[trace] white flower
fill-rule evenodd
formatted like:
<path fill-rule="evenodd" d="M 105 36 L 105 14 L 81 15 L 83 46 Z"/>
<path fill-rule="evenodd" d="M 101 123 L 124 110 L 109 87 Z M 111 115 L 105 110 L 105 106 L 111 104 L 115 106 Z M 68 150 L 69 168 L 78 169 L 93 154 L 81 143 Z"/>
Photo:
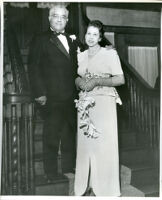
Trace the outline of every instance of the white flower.
<path fill-rule="evenodd" d="M 81 92 L 79 95 L 79 100 L 75 100 L 74 102 L 76 103 L 76 108 L 77 106 L 78 111 L 80 114 L 80 122 L 79 126 L 83 131 L 84 135 L 88 136 L 86 137 L 94 138 L 94 139 L 99 137 L 100 132 L 97 131 L 93 123 L 90 118 L 89 113 L 89 108 L 93 107 L 95 105 L 95 101 L 94 98 L 91 97 L 87 95 L 87 92 Z"/>
<path fill-rule="evenodd" d="M 76 40 L 76 36 L 74 35 L 73 35 L 68 36 L 73 40 L 71 41 Z"/>
<path fill-rule="evenodd" d="M 78 46 L 77 51 L 78 54 L 82 52 L 81 51 L 79 47 Z"/>

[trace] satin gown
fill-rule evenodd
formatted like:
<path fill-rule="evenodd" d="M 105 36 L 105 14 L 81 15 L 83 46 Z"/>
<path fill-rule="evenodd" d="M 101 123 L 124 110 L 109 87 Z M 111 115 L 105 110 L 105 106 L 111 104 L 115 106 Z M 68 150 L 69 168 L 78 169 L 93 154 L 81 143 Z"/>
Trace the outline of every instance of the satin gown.
<path fill-rule="evenodd" d="M 80 121 L 80 115 L 78 112 L 77 148 L 76 171 L 75 177 L 74 190 L 76 196 L 84 194 L 86 190 L 88 183 L 88 178 L 90 173 L 90 186 L 93 190 L 96 196 L 120 196 L 119 168 L 118 136 L 117 126 L 117 122 L 116 99 L 114 89 L 113 87 L 98 87 L 100 88 L 95 88 L 87 94 L 95 99 L 95 106 L 89 109 L 89 114 L 90 118 L 98 131 L 101 133 L 97 139 L 92 138 L 88 138 L 83 134 L 83 130 L 79 127 Z M 102 47 L 94 57 L 90 59 L 88 57 L 88 50 L 78 54 L 78 65 L 79 63 L 78 74 L 83 77 L 87 71 L 93 74 L 101 76 L 106 75 L 118 75 L 123 74 L 119 58 L 116 51 L 112 49 L 110 50 Z"/>

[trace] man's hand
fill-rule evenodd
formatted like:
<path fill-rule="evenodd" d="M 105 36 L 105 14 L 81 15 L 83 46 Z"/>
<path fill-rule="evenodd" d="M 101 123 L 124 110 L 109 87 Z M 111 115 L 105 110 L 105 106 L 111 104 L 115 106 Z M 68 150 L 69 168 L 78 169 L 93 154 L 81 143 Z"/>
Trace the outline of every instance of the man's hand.
<path fill-rule="evenodd" d="M 112 45 L 107 45 L 105 46 L 106 50 L 111 50 L 111 49 L 115 50 L 115 47 Z"/>
<path fill-rule="evenodd" d="M 45 105 L 47 100 L 47 97 L 45 96 L 40 96 L 42 97 L 35 98 L 35 102 L 36 101 L 41 105 Z"/>

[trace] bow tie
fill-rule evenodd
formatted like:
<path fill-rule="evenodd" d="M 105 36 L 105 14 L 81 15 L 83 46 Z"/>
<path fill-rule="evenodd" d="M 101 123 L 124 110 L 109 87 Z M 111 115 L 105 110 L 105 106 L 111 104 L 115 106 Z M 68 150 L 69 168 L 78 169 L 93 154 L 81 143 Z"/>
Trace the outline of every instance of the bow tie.
<path fill-rule="evenodd" d="M 53 34 L 57 36 L 62 35 L 66 36 L 66 33 L 64 32 L 59 32 L 53 31 Z"/>

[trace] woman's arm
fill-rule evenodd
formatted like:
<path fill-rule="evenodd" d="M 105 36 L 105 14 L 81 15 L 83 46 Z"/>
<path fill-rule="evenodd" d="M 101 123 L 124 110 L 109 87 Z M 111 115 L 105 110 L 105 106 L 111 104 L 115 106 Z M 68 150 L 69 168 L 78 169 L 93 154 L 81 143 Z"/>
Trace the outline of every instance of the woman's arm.
<path fill-rule="evenodd" d="M 119 86 L 125 83 L 124 75 L 113 75 L 115 76 L 104 78 L 93 78 L 91 79 L 83 86 L 84 90 L 89 91 L 93 90 L 96 87 L 101 86 L 112 87 Z"/>
<path fill-rule="evenodd" d="M 77 89 L 85 90 L 86 81 L 85 78 L 81 77 L 83 78 L 80 77 L 77 77 L 75 80 L 75 82 Z"/>
<path fill-rule="evenodd" d="M 107 78 L 96 78 L 96 86 L 104 86 L 113 87 L 123 85 L 125 82 L 124 75 L 114 75 L 114 76 Z"/>

